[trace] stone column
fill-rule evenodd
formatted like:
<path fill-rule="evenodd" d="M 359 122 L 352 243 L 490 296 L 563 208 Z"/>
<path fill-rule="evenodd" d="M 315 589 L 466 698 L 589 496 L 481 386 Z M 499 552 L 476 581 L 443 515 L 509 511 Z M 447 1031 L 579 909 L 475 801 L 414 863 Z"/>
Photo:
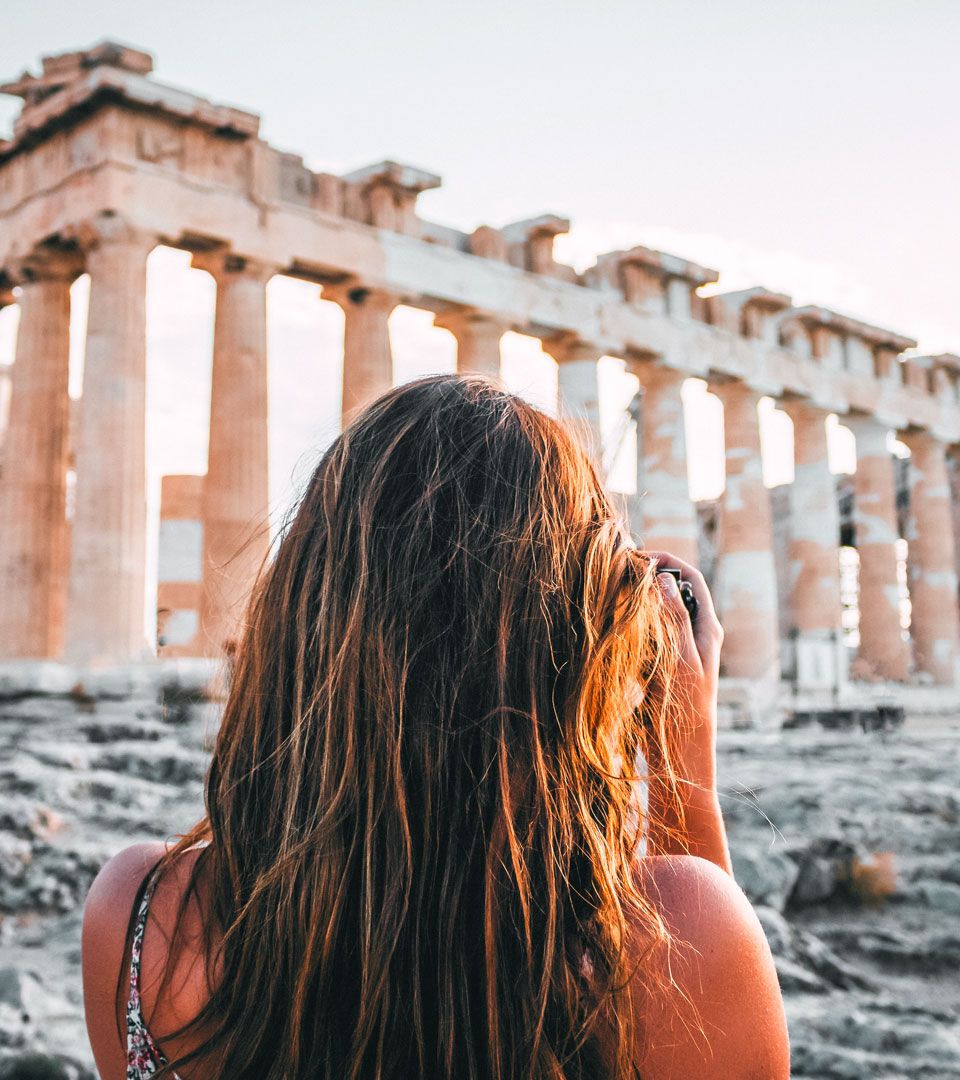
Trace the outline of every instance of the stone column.
<path fill-rule="evenodd" d="M 720 503 L 715 581 L 715 595 L 719 617 L 725 632 L 720 668 L 726 676 L 774 682 L 779 681 L 780 671 L 777 586 L 769 495 L 763 481 L 758 406 L 760 395 L 741 382 L 726 382 L 710 387 L 724 405 L 726 484 Z"/>
<path fill-rule="evenodd" d="M 475 373 L 499 378 L 501 357 L 500 345 L 501 339 L 509 327 L 504 323 L 488 313 L 470 310 L 445 312 L 435 316 L 435 325 L 451 332 L 457 340 L 457 372 L 462 373 Z"/>
<path fill-rule="evenodd" d="M 834 689 L 846 681 L 845 651 L 842 642 L 839 554 L 840 525 L 836 481 L 829 467 L 826 425 L 827 412 L 806 401 L 791 400 L 780 403 L 793 422 L 795 475 L 790 489 L 789 572 L 790 621 L 795 634 L 792 644 L 795 681 L 801 689 Z"/>
<path fill-rule="evenodd" d="M 894 467 L 887 445 L 888 428 L 870 416 L 845 417 L 844 423 L 856 436 L 857 468 L 854 478 L 854 520 L 859 563 L 860 644 L 856 665 L 858 675 L 877 679 L 904 680 L 909 672 L 909 650 L 901 634 L 895 543 L 898 538 Z"/>
<path fill-rule="evenodd" d="M 39 255 L 27 261 L 16 271 L 21 283 L 20 318 L 12 380 L 9 423 L 5 439 L 3 469 L 0 478 L 0 658 L 56 658 L 62 653 L 68 553 L 68 528 L 66 518 L 66 482 L 70 401 L 68 394 L 70 286 L 82 269 L 77 257 Z"/>
<path fill-rule="evenodd" d="M 603 442 L 600 419 L 598 369 L 598 362 L 603 353 L 600 347 L 575 339 L 544 340 L 544 346 L 558 363 L 558 414 L 572 429 L 593 460 L 601 477 L 605 477 L 603 457 Z"/>
<path fill-rule="evenodd" d="M 266 287 L 276 268 L 230 254 L 195 256 L 193 265 L 212 274 L 217 284 L 214 333 L 208 463 L 202 498 L 203 556 L 199 643 L 204 654 L 217 656 L 240 635 L 245 608 L 253 586 L 269 551 L 268 432 L 268 393 Z"/>
<path fill-rule="evenodd" d="M 388 324 L 390 314 L 401 301 L 398 295 L 387 290 L 351 285 L 349 286 L 324 286 L 322 297 L 336 302 L 343 308 L 345 314 L 342 407 L 342 423 L 345 428 L 361 410 L 393 386 L 393 363 Z"/>
<path fill-rule="evenodd" d="M 686 376 L 681 372 L 650 362 L 630 362 L 627 367 L 640 381 L 642 392 L 637 444 L 638 462 L 638 489 L 629 506 L 630 529 L 637 542 L 651 550 L 665 550 L 695 565 L 699 563 L 698 526 L 695 506 L 689 495 L 684 413 L 681 392 Z"/>
<path fill-rule="evenodd" d="M 909 583 L 912 614 L 911 627 L 916 667 L 942 686 L 958 683 L 959 636 L 955 547 L 946 444 L 927 432 L 914 432 L 899 436 L 910 447 L 910 513 L 907 539 L 909 546 Z"/>
<path fill-rule="evenodd" d="M 119 218 L 103 218 L 83 233 L 89 245 L 86 264 L 91 279 L 83 390 L 76 446 L 77 487 L 72 533 L 66 633 L 66 657 L 73 662 L 95 665 L 126 662 L 146 656 L 145 617 L 146 488 L 145 433 L 146 363 L 145 329 L 147 256 L 157 240 L 126 226 Z"/>

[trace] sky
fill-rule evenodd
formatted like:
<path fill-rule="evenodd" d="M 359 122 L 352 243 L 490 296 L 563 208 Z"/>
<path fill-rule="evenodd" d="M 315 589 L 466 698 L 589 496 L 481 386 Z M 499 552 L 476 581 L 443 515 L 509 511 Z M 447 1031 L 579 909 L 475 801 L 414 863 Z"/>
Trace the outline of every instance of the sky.
<path fill-rule="evenodd" d="M 915 337 L 922 352 L 960 351 L 957 254 L 960 243 L 960 142 L 955 135 L 960 109 L 960 2 L 943 0 L 599 0 L 589 5 L 560 0 L 353 0 L 189 1 L 34 0 L 5 12 L 0 40 L 0 78 L 38 67 L 39 56 L 114 38 L 153 52 L 156 79 L 262 114 L 263 137 L 319 169 L 341 172 L 390 157 L 441 174 L 444 185 L 419 200 L 422 216 L 467 230 L 552 212 L 572 219 L 571 233 L 557 241 L 557 256 L 582 268 L 602 251 L 643 243 L 719 269 L 723 290 L 761 284 Z M 160 248 L 150 259 L 148 440 L 152 514 L 161 472 L 204 471 L 214 286 L 183 254 Z M 270 285 L 271 499 L 278 518 L 321 448 L 337 431 L 341 317 L 310 285 L 277 278 Z M 454 367 L 454 341 L 422 312 L 400 308 L 390 324 L 398 379 Z M 701 383 L 685 388 L 693 495 L 714 496 L 722 485 L 722 420 Z M 510 334 L 503 346 L 506 381 L 542 404 L 549 404 L 556 374 L 536 341 Z M 790 480 L 790 423 L 766 401 L 762 412 L 767 483 Z M 611 360 L 604 367 L 606 422 L 611 431 L 631 386 Z M 75 285 L 73 377 L 79 387 L 86 282 Z M 0 312 L 0 361 L 13 358 L 16 312 Z M 834 469 L 851 468 L 851 446 L 840 428 L 832 438 Z M 0 96 L 0 134 L 7 131 L 20 102 Z M 615 472 L 619 486 L 630 488 L 628 439 Z"/>

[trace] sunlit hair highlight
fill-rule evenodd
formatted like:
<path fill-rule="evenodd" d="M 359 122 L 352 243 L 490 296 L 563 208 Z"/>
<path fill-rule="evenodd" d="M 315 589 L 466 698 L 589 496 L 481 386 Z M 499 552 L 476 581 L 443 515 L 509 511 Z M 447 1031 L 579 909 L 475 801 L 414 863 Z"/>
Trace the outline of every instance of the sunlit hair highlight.
<path fill-rule="evenodd" d="M 639 1045 L 637 998 L 669 977 L 653 962 L 669 935 L 642 885 L 639 864 L 679 814 L 671 752 L 684 712 L 676 689 L 679 626 L 662 599 L 653 564 L 630 546 L 615 506 L 586 454 L 562 425 L 488 379 L 434 375 L 392 390 L 367 408 L 325 452 L 254 594 L 206 784 L 206 816 L 164 858 L 208 840 L 193 872 L 211 897 L 207 952 L 213 994 L 193 1024 L 198 1048 L 172 1067 L 209 1055 L 223 1077 L 279 1080 L 435 1077 L 565 1080 L 632 1076 Z M 641 806 L 641 782 L 658 797 Z"/>

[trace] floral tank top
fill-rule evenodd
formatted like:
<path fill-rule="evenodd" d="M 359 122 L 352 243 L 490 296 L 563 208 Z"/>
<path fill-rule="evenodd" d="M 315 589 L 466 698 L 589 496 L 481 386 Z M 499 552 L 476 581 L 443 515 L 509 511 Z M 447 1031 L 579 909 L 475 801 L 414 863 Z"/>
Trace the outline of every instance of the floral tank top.
<path fill-rule="evenodd" d="M 147 1027 L 142 1014 L 140 991 L 140 972 L 142 945 L 150 901 L 156 884 L 157 874 L 156 868 L 150 875 L 139 906 L 134 926 L 131 953 L 129 980 L 129 995 L 126 1008 L 127 1040 L 127 1080 L 142 1080 L 153 1076 L 168 1062 L 156 1044 Z M 170 1080 L 181 1080 L 174 1072 Z"/>

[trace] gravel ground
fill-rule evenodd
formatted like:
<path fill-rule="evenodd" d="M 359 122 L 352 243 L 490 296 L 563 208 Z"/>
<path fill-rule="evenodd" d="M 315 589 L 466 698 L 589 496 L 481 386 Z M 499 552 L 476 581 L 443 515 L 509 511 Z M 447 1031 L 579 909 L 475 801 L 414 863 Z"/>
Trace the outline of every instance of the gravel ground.
<path fill-rule="evenodd" d="M 787 1004 L 793 1051 L 793 1076 L 831 1080 L 960 1080 L 960 796 L 960 722 L 913 723 L 887 734 L 811 729 L 780 732 L 723 731 L 720 740 L 721 787 L 739 881 L 754 903 L 772 945 Z M 161 706 L 152 701 L 83 701 L 39 697 L 0 702 L 0 1078 L 94 1077 L 83 1028 L 79 970 L 79 925 L 83 896 L 102 861 L 129 842 L 185 828 L 197 817 L 208 741 L 217 719 L 212 706 Z"/>

